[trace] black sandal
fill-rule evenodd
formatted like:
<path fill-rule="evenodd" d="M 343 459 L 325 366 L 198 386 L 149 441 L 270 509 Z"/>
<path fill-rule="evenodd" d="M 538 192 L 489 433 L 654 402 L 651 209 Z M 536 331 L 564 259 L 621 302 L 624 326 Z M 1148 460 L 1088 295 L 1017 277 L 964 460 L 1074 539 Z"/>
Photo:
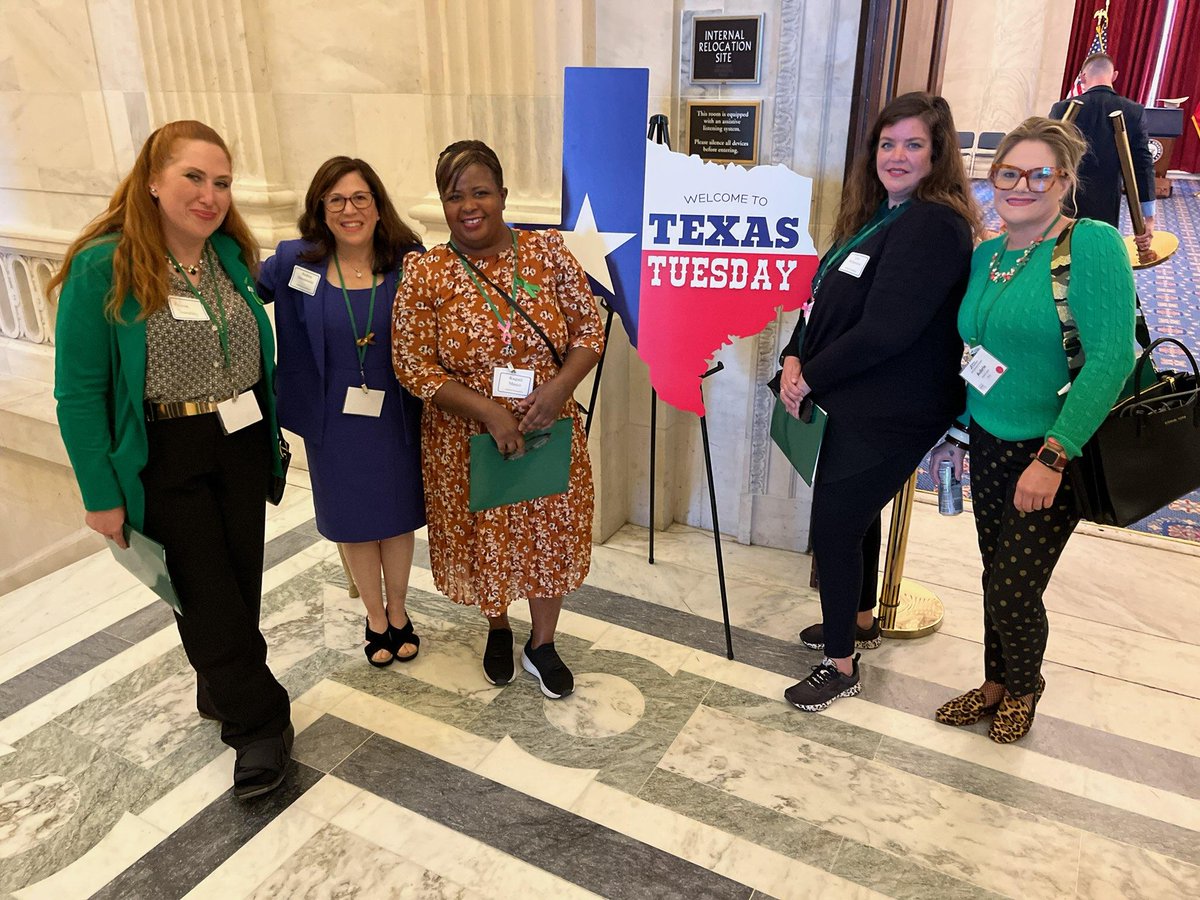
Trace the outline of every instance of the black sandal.
<path fill-rule="evenodd" d="M 391 665 L 396 659 L 395 649 L 391 640 L 391 630 L 390 626 L 381 633 L 376 633 L 371 630 L 368 617 L 366 621 L 365 634 L 366 645 L 364 651 L 368 661 L 373 667 L 382 668 Z M 379 662 L 372 657 L 381 650 L 386 650 L 392 654 L 388 659 Z"/>
<path fill-rule="evenodd" d="M 409 616 L 405 625 L 401 629 L 389 624 L 388 632 L 390 641 L 389 648 L 393 654 L 393 660 L 403 663 L 409 662 L 416 658 L 419 653 L 420 643 L 420 638 L 414 631 L 414 626 Z M 417 649 L 409 656 L 399 656 L 399 649 L 406 644 L 413 644 Z"/>

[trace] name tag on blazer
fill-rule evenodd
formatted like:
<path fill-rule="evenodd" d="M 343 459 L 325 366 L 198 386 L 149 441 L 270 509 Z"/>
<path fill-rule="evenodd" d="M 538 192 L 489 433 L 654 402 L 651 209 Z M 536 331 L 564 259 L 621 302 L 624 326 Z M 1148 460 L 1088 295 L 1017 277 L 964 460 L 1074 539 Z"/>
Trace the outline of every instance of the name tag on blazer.
<path fill-rule="evenodd" d="M 838 270 L 856 278 L 860 277 L 870 259 L 868 255 L 857 252 L 850 252 L 839 266 Z"/>
<path fill-rule="evenodd" d="M 288 283 L 289 287 L 311 296 L 315 295 L 321 276 L 314 272 L 298 265 L 294 267 Z"/>

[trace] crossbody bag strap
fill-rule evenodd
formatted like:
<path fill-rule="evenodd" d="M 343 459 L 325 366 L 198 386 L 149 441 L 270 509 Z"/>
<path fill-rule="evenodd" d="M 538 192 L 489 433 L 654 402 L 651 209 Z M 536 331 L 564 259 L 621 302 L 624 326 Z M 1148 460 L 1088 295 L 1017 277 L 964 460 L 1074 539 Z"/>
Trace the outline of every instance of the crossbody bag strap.
<path fill-rule="evenodd" d="M 1085 354 L 1079 338 L 1079 332 L 1068 302 L 1071 261 L 1071 238 L 1076 222 L 1072 222 L 1056 239 L 1050 267 L 1053 294 L 1062 332 L 1063 345 L 1072 382 L 1085 362 Z M 1149 329 L 1139 299 L 1135 292 L 1135 340 L 1143 353 L 1151 344 Z"/>
<path fill-rule="evenodd" d="M 474 272 L 488 283 L 490 287 L 507 300 L 510 305 L 534 330 L 548 348 L 556 365 L 561 369 L 563 365 L 562 357 L 552 342 L 543 330 L 527 313 L 512 294 L 502 288 L 473 262 L 464 255 L 459 256 Z"/>

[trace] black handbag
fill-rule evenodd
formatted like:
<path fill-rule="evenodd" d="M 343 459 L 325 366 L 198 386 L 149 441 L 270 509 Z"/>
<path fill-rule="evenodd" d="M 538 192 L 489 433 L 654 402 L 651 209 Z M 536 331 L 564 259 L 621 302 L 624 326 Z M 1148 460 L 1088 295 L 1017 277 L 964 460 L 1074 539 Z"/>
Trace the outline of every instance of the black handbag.
<path fill-rule="evenodd" d="M 1161 338 L 1145 347 L 1135 366 L 1132 395 L 1119 400 L 1077 457 L 1069 462 L 1065 472 L 1071 483 L 1081 517 L 1098 524 L 1124 527 L 1145 517 L 1200 487 L 1200 376 L 1194 356 L 1184 344 L 1173 338 Z M 1063 343 L 1072 380 L 1084 363 L 1077 327 L 1067 305 L 1070 261 L 1069 229 L 1057 241 L 1051 268 L 1055 300 L 1063 333 Z M 1151 353 L 1168 342 L 1180 348 L 1191 366 L 1191 372 L 1155 371 Z"/>
<path fill-rule="evenodd" d="M 1172 337 L 1157 340 L 1141 355 L 1135 368 L 1136 385 L 1154 349 L 1168 342 L 1181 348 L 1191 365 L 1192 372 L 1159 372 L 1158 379 L 1147 389 L 1136 389 L 1133 396 L 1118 403 L 1084 447 L 1082 455 L 1069 463 L 1067 469 L 1082 517 L 1099 524 L 1124 527 L 1143 518 L 1200 487 L 1200 388 L 1196 361 L 1188 348 Z"/>

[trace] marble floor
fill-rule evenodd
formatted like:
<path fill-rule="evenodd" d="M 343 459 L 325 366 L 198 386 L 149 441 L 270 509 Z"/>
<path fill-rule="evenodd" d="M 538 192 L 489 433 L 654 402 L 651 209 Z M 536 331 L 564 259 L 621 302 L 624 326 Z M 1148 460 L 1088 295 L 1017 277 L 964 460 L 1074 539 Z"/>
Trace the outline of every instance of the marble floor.
<path fill-rule="evenodd" d="M 1092 531 L 1073 538 L 1047 595 L 1052 632 L 1044 671 L 1048 685 L 1033 732 L 1016 746 L 998 747 L 978 728 L 956 730 L 931 720 L 938 703 L 980 680 L 978 564 L 969 517 L 945 521 L 927 503 L 917 505 L 906 573 L 937 592 L 946 605 L 945 626 L 935 636 L 864 652 L 863 693 L 819 715 L 802 714 L 781 701 L 782 690 L 818 661 L 795 637 L 819 612 L 806 556 L 727 543 L 724 550 L 736 660 L 726 660 L 711 535 L 678 526 L 656 536 L 654 566 L 646 564 L 646 531 L 629 526 L 595 549 L 592 574 L 563 614 L 558 645 L 577 675 L 577 693 L 562 702 L 545 701 L 526 674 L 502 689 L 485 682 L 478 664 L 486 634 L 478 613 L 437 596 L 420 542 L 409 605 L 424 642 L 414 663 L 372 670 L 361 655 L 361 607 L 348 596 L 335 549 L 313 530 L 311 496 L 301 482 L 269 516 L 263 621 L 273 668 L 291 693 L 297 737 L 292 768 L 282 789 L 255 802 L 237 803 L 229 794 L 232 754 L 193 709 L 193 684 L 170 615 L 103 553 L 0 598 L 0 897 L 49 898 L 649 897 L 1144 898 L 1200 897 L 1200 642 L 1195 625 L 1200 563 L 1195 547 L 1147 538 L 1124 544 Z"/>

